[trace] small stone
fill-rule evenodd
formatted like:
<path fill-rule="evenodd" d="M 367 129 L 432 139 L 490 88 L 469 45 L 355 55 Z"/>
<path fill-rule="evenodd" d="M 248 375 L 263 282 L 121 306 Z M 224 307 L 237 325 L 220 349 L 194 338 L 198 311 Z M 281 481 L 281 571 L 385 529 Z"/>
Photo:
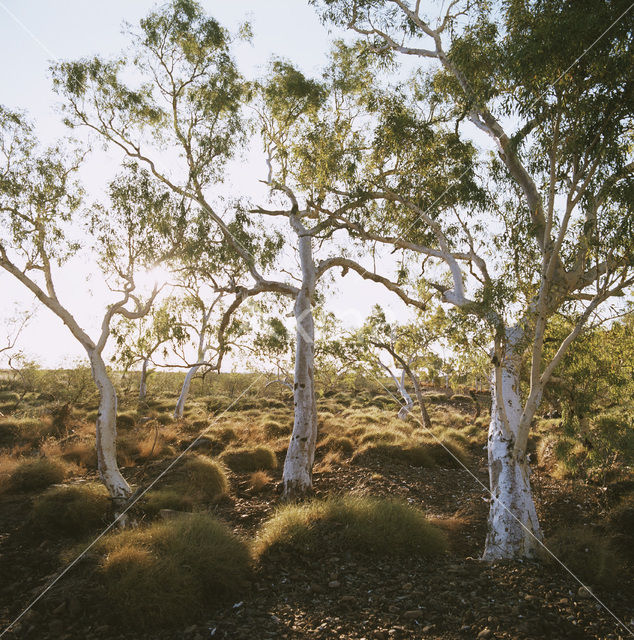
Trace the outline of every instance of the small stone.
<path fill-rule="evenodd" d="M 404 619 L 411 620 L 417 619 L 423 616 L 423 611 L 419 609 L 417 610 L 411 610 L 404 612 L 403 617 Z"/>
<path fill-rule="evenodd" d="M 488 628 L 483 628 L 478 634 L 477 638 L 482 640 L 486 640 L 492 636 L 492 631 Z"/>
<path fill-rule="evenodd" d="M 593 595 L 591 591 L 587 588 L 582 586 L 578 589 L 577 593 L 577 597 L 583 599 L 589 599 L 593 597 Z"/>
<path fill-rule="evenodd" d="M 328 587 L 331 588 L 336 588 L 340 587 L 340 582 L 337 580 L 333 580 L 328 583 Z"/>
<path fill-rule="evenodd" d="M 433 629 L 435 625 L 431 624 L 423 627 L 422 631 L 425 633 L 426 633 L 432 630 Z"/>

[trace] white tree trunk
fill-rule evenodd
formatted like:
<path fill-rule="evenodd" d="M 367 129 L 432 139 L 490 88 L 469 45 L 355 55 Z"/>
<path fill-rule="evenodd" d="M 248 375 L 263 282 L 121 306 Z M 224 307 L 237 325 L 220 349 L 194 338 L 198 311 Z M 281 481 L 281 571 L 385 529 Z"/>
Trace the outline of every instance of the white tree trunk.
<path fill-rule="evenodd" d="M 302 290 L 297 299 L 295 305 L 295 315 L 297 323 L 296 340 L 295 375 L 293 388 L 294 398 L 294 426 L 285 461 L 283 473 L 283 499 L 293 499 L 303 496 L 312 491 L 312 473 L 317 435 L 317 422 L 314 380 L 314 325 L 310 298 Z"/>
<path fill-rule="evenodd" d="M 148 364 L 149 362 L 147 357 L 143 361 L 139 390 L 139 400 L 144 401 L 147 396 L 147 374 Z"/>
<path fill-rule="evenodd" d="M 314 323 L 312 309 L 312 300 L 315 288 L 316 273 L 312 249 L 312 237 L 301 232 L 303 228 L 299 222 L 290 219 L 299 237 L 298 247 L 302 276 L 302 286 L 297 295 L 294 307 L 294 313 L 296 321 L 296 340 L 295 373 L 293 388 L 294 398 L 294 425 L 285 461 L 282 480 L 283 484 L 283 498 L 289 500 L 303 496 L 312 491 L 312 473 L 317 435 L 317 419 L 314 380 Z"/>
<path fill-rule="evenodd" d="M 405 403 L 401 408 L 398 413 L 398 418 L 402 420 L 406 420 L 409 413 L 410 413 L 413 406 L 413 401 L 406 389 L 405 382 L 405 372 L 403 369 L 402 375 L 399 381 L 395 376 L 394 379 L 398 387 L 398 389 Z"/>
<path fill-rule="evenodd" d="M 185 406 L 192 380 L 195 374 L 202 365 L 200 362 L 190 368 L 185 378 L 176 406 L 174 413 L 174 418 L 178 419 L 183 418 Z"/>
<path fill-rule="evenodd" d="M 495 374 L 491 384 L 492 404 L 488 443 L 488 452 L 490 487 L 492 495 L 488 520 L 488 527 L 483 560 L 495 561 L 534 557 L 542 537 L 530 484 L 530 470 L 526 453 L 527 435 L 518 437 L 522 410 L 519 375 L 521 350 L 519 344 L 523 334 L 519 328 L 507 329 L 506 353 L 500 365 L 497 380 Z M 500 401 L 498 383 L 501 383 L 502 407 Z"/>
<path fill-rule="evenodd" d="M 96 445 L 99 475 L 114 502 L 115 512 L 119 512 L 125 503 L 131 492 L 129 485 L 121 474 L 117 464 L 116 453 L 116 433 L 117 399 L 115 388 L 109 376 L 104 362 L 100 354 L 95 350 L 87 349 L 93 378 L 99 391 L 100 400 L 96 428 Z"/>

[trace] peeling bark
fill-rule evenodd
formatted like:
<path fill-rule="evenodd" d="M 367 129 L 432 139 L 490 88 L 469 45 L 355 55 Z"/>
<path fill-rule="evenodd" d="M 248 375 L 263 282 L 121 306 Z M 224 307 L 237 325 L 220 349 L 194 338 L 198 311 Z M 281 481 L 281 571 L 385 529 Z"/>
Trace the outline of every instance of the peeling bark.
<path fill-rule="evenodd" d="M 520 395 L 519 373 L 521 353 L 518 343 L 522 337 L 522 331 L 517 327 L 507 331 L 507 342 L 504 360 L 499 364 L 501 371 L 497 377 L 501 384 L 500 390 L 494 376 L 491 387 L 492 397 L 492 407 L 488 441 L 488 453 L 491 499 L 485 548 L 482 560 L 495 561 L 535 557 L 542 535 L 530 486 L 530 470 L 526 453 L 527 437 L 520 432 L 520 423 L 523 411 Z"/>

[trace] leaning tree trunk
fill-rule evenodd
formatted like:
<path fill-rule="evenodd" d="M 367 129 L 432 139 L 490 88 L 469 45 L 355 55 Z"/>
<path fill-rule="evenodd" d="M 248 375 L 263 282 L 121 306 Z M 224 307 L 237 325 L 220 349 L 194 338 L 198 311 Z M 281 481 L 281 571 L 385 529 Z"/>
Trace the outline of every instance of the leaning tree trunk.
<path fill-rule="evenodd" d="M 139 390 L 139 401 L 144 402 L 147 396 L 147 381 L 148 367 L 149 361 L 146 357 L 143 361 Z"/>
<path fill-rule="evenodd" d="M 116 434 L 117 400 L 116 392 L 100 353 L 95 350 L 87 350 L 91 365 L 92 375 L 98 389 L 100 398 L 96 428 L 96 444 L 98 467 L 99 474 L 113 501 L 115 513 L 120 513 L 131 492 L 129 485 L 121 474 L 117 464 L 116 453 Z"/>
<path fill-rule="evenodd" d="M 173 415 L 175 419 L 179 419 L 183 417 L 186 402 L 189 392 L 192 380 L 197 371 L 202 365 L 202 363 L 198 363 L 190 368 L 185 378 Z"/>
<path fill-rule="evenodd" d="M 494 372 L 491 388 L 492 406 L 488 442 L 488 455 L 491 497 L 486 541 L 483 560 L 496 561 L 535 557 L 542 536 L 530 485 L 530 470 L 526 453 L 527 435 L 518 437 L 522 407 L 519 374 L 521 356 L 519 344 L 522 337 L 521 330 L 516 327 L 507 331 L 506 353 L 497 373 L 497 380 Z M 501 385 L 501 408 L 496 390 Z"/>

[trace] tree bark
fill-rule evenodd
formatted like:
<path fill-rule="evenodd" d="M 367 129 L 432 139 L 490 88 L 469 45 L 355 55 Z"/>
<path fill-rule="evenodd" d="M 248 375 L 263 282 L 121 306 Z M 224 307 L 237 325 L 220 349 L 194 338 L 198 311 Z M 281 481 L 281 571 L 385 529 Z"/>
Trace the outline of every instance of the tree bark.
<path fill-rule="evenodd" d="M 147 396 L 147 380 L 148 358 L 145 358 L 143 361 L 139 390 L 139 401 L 145 401 Z"/>
<path fill-rule="evenodd" d="M 294 313 L 296 320 L 296 341 L 295 374 L 293 387 L 294 399 L 294 425 L 285 461 L 283 473 L 283 499 L 290 500 L 301 498 L 312 491 L 312 473 L 317 435 L 317 420 L 314 381 L 314 323 L 312 309 L 312 300 L 315 284 L 315 268 L 313 259 L 311 238 L 306 235 L 299 235 L 299 252 L 302 271 L 302 286 L 295 300 Z"/>
<path fill-rule="evenodd" d="M 202 363 L 198 363 L 190 368 L 187 373 L 177 402 L 173 416 L 176 419 L 183 418 L 185 406 L 192 380 L 195 374 L 202 365 Z"/>
<path fill-rule="evenodd" d="M 407 391 L 403 379 L 399 380 L 395 377 L 396 382 L 400 393 L 406 404 L 400 408 L 397 417 L 401 420 L 406 420 L 408 415 L 413 407 L 413 401 L 411 397 Z"/>
<path fill-rule="evenodd" d="M 521 329 L 515 327 L 507 331 L 507 344 L 502 362 L 498 363 L 491 386 L 492 398 L 492 407 L 488 441 L 488 453 L 491 499 L 488 520 L 488 527 L 483 560 L 496 561 L 535 557 L 542 535 L 532 495 L 530 480 L 530 470 L 526 453 L 527 437 L 519 435 L 522 412 L 519 377 L 521 353 L 519 343 L 523 337 Z"/>
<path fill-rule="evenodd" d="M 130 487 L 121 474 L 117 464 L 116 453 L 116 432 L 117 400 L 116 391 L 107 371 L 106 366 L 101 355 L 97 350 L 87 349 L 88 356 L 91 364 L 92 375 L 99 392 L 100 399 L 96 427 L 96 445 L 99 474 L 113 501 L 115 513 L 120 512 L 131 493 Z"/>

